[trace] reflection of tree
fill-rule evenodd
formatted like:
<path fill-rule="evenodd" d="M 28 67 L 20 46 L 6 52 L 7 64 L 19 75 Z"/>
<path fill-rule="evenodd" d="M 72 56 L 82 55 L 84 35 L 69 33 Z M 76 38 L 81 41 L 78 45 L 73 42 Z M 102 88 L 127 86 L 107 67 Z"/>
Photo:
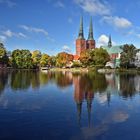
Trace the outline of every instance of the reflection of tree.
<path fill-rule="evenodd" d="M 5 87 L 7 83 L 8 79 L 8 75 L 7 71 L 0 71 L 0 94 L 1 94 Z"/>
<path fill-rule="evenodd" d="M 79 79 L 80 79 L 79 81 L 80 89 L 83 91 L 90 91 L 99 92 L 103 92 L 105 91 L 107 87 L 107 84 L 105 76 L 106 75 L 94 73 L 87 73 L 89 74 L 85 73 L 87 74 L 79 74 Z M 73 75 L 73 77 L 78 76 L 78 75 Z"/>
<path fill-rule="evenodd" d="M 122 96 L 126 98 L 128 97 L 132 97 L 136 92 L 135 85 L 134 81 L 135 75 L 131 74 L 124 74 L 120 75 L 120 87 Z"/>
<path fill-rule="evenodd" d="M 53 75 L 54 79 L 55 83 L 56 81 L 57 86 L 61 87 L 62 88 L 66 87 L 70 85 L 72 85 L 72 73 L 68 72 L 58 72 Z"/>
<path fill-rule="evenodd" d="M 40 85 L 39 72 L 35 71 L 32 71 L 31 82 L 32 88 L 38 88 Z"/>
<path fill-rule="evenodd" d="M 25 89 L 29 88 L 31 79 L 31 73 L 32 72 L 28 71 L 24 70 L 26 71 L 12 71 L 11 76 L 11 88 L 15 90 L 20 89 Z"/>
<path fill-rule="evenodd" d="M 47 73 L 45 73 L 41 72 L 40 75 L 39 79 L 40 78 L 40 80 L 39 80 L 41 85 L 46 85 L 48 82 L 48 77 Z"/>
<path fill-rule="evenodd" d="M 104 74 L 95 74 L 93 77 L 93 88 L 94 92 L 104 92 L 106 90 L 107 86 L 107 82 Z"/>
<path fill-rule="evenodd" d="M 32 87 L 33 88 L 37 88 L 41 86 L 39 85 L 44 85 L 48 83 L 48 78 L 47 74 L 41 73 L 40 73 L 37 71 L 33 71 L 29 70 L 31 71 L 25 70 L 19 70 L 15 71 L 12 71 L 11 74 L 11 88 L 15 90 L 20 89 L 28 89 L 31 85 Z"/>

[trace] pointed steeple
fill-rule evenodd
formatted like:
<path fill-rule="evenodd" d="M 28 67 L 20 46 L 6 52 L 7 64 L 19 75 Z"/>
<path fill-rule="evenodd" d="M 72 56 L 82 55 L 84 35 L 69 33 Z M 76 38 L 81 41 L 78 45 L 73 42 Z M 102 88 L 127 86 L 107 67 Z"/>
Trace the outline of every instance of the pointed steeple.
<path fill-rule="evenodd" d="M 78 103 L 77 104 L 77 109 L 78 119 L 78 123 L 80 127 L 81 125 L 81 121 L 80 123 L 81 119 L 81 114 L 82 106 L 82 102 Z"/>
<path fill-rule="evenodd" d="M 90 128 L 91 118 L 91 110 L 92 104 L 92 100 L 88 99 L 87 101 L 87 105 L 88 115 L 88 125 Z"/>
<path fill-rule="evenodd" d="M 90 20 L 89 32 L 88 36 L 88 40 L 94 40 L 93 35 L 93 29 L 92 20 L 92 16 Z"/>
<path fill-rule="evenodd" d="M 112 46 L 111 35 L 109 36 L 108 47 L 111 48 Z"/>
<path fill-rule="evenodd" d="M 84 39 L 83 24 L 83 17 L 81 16 L 80 22 L 80 26 L 79 30 L 78 39 Z"/>
<path fill-rule="evenodd" d="M 111 94 L 110 92 L 107 92 L 107 98 L 108 106 L 110 106 Z"/>

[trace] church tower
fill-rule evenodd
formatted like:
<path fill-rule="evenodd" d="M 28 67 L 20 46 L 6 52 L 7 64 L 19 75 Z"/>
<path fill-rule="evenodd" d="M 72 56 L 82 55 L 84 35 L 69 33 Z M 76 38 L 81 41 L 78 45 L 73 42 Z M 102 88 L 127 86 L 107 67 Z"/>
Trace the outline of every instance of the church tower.
<path fill-rule="evenodd" d="M 80 53 L 86 49 L 86 42 L 84 37 L 83 26 L 83 18 L 81 17 L 80 23 L 80 27 L 78 37 L 76 41 L 76 55 L 80 56 Z"/>
<path fill-rule="evenodd" d="M 109 36 L 108 47 L 111 48 L 112 46 L 111 35 Z"/>
<path fill-rule="evenodd" d="M 93 37 L 93 31 L 92 18 L 91 18 L 90 22 L 89 31 L 88 38 L 86 42 L 86 49 L 94 49 L 95 47 L 95 41 Z"/>

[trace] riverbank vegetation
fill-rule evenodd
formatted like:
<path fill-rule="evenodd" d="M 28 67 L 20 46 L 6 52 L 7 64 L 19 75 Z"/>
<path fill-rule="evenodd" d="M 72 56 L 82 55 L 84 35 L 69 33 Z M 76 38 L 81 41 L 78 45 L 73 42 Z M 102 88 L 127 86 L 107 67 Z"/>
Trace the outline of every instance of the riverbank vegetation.
<path fill-rule="evenodd" d="M 65 69 L 69 71 L 86 71 L 90 70 L 92 71 L 96 71 L 99 69 L 111 69 L 105 66 L 108 61 L 110 61 L 110 56 L 106 50 L 102 48 L 96 48 L 93 50 L 87 50 L 81 53 L 81 54 L 78 60 L 75 60 L 74 55 L 65 52 L 61 52 L 59 53 L 55 56 L 51 56 L 47 54 L 43 53 L 42 53 L 38 50 L 36 50 L 32 52 L 28 50 L 22 49 L 17 49 L 10 52 L 5 49 L 4 44 L 0 43 L 0 68 L 4 67 L 8 67 L 16 69 L 38 69 L 41 67 L 45 67 L 54 68 L 51 70 L 58 71 L 63 70 Z M 124 71 L 129 69 L 132 68 L 139 71 L 139 68 L 136 69 L 135 64 L 135 60 L 136 54 L 139 50 L 133 45 L 129 45 L 125 44 L 123 48 L 123 52 L 121 53 L 120 64 L 120 68 L 117 68 L 117 71 Z M 71 69 L 71 70 L 68 69 L 72 68 Z"/>

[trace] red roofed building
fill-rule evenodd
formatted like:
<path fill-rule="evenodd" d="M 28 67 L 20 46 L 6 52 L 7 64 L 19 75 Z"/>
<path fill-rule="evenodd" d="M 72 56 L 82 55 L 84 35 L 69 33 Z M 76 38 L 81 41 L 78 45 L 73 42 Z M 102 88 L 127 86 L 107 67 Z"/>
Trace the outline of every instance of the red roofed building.
<path fill-rule="evenodd" d="M 80 57 L 81 56 L 75 55 L 74 54 L 74 59 L 72 60 L 77 61 L 78 61 Z"/>

